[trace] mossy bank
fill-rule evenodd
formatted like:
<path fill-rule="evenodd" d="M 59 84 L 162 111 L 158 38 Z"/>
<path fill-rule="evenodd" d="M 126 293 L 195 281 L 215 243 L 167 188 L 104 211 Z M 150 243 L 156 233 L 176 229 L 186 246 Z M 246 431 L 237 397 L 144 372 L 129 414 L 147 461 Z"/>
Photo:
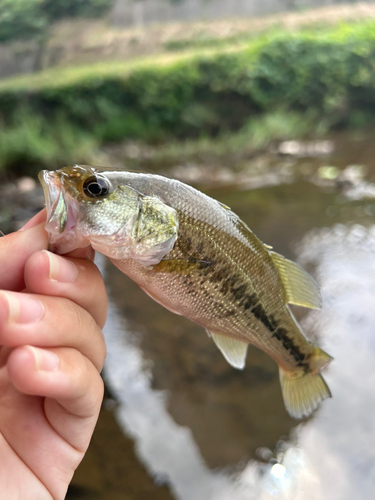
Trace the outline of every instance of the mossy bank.
<path fill-rule="evenodd" d="M 164 143 L 171 140 L 199 140 L 248 133 L 250 142 L 256 130 L 263 127 L 262 140 L 254 139 L 254 147 L 271 139 L 306 134 L 314 135 L 318 130 L 328 130 L 335 127 L 359 127 L 373 123 L 375 114 L 375 21 L 329 27 L 314 27 L 293 33 L 274 30 L 244 43 L 210 48 L 196 48 L 189 51 L 163 54 L 150 58 L 75 68 L 55 69 L 36 74 L 0 81 L 0 167 L 17 168 L 36 165 L 54 168 L 68 162 L 86 160 L 89 151 L 109 143 L 118 143 L 128 139 L 137 139 L 150 143 Z M 284 134 L 282 122 L 276 128 L 266 116 L 292 117 L 293 126 L 286 124 Z"/>

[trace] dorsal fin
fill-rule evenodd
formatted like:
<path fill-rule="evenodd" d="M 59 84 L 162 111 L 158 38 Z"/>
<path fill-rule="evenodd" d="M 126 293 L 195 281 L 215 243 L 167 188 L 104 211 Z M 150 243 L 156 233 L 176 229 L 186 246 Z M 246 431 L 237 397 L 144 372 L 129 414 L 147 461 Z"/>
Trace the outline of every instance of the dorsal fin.
<path fill-rule="evenodd" d="M 321 306 L 321 295 L 317 284 L 313 278 L 305 270 L 295 263 L 274 252 L 269 252 L 278 270 L 283 283 L 286 296 L 286 303 L 288 303 L 314 309 L 319 309 Z"/>
<path fill-rule="evenodd" d="M 213 339 L 215 343 L 224 356 L 228 363 L 235 368 L 239 369 L 243 369 L 245 367 L 245 363 L 248 343 L 247 343 L 219 333 L 207 331 L 207 332 Z"/>

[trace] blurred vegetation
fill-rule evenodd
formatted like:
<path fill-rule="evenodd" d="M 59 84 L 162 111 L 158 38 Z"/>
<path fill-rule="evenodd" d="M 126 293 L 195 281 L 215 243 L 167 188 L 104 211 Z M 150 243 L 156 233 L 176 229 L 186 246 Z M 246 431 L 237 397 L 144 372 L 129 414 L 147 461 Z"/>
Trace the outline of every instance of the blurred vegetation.
<path fill-rule="evenodd" d="M 0 42 L 3 42 L 15 39 L 27 39 L 40 34 L 47 28 L 47 20 L 45 16 L 41 14 L 41 5 L 44 0 L 0 0 Z"/>
<path fill-rule="evenodd" d="M 51 167 L 72 160 L 79 161 L 87 149 L 132 138 L 155 144 L 186 140 L 186 148 L 220 148 L 222 142 L 226 148 L 261 147 L 273 139 L 285 139 L 315 134 L 338 127 L 363 126 L 373 123 L 375 119 L 375 21 L 370 21 L 291 33 L 283 31 L 263 35 L 234 48 L 230 46 L 157 56 L 139 61 L 117 62 L 86 67 L 49 70 L 39 74 L 22 76 L 0 82 L 0 167 L 14 165 L 15 159 L 21 155 L 23 164 L 34 163 Z"/>
<path fill-rule="evenodd" d="M 327 132 L 326 124 L 322 121 L 317 123 L 314 114 L 280 110 L 269 112 L 249 118 L 241 129 L 235 132 L 220 132 L 216 137 L 202 136 L 196 139 L 178 140 L 173 140 L 153 146 L 152 152 L 148 150 L 147 158 L 140 162 L 131 158 L 126 158 L 127 162 L 136 167 L 145 165 L 149 169 L 179 165 L 182 158 L 184 163 L 208 164 L 227 167 L 236 165 L 244 159 L 251 157 L 254 152 L 267 146 L 270 141 L 280 141 L 290 139 L 300 139 L 307 136 L 314 127 L 314 135 L 320 137 Z"/>
<path fill-rule="evenodd" d="M 42 0 L 42 12 L 46 14 L 50 20 L 54 20 L 69 17 L 89 17 L 93 18 L 98 17 L 105 13 L 111 7 L 115 0 Z"/>
<path fill-rule="evenodd" d="M 96 17 L 100 16 L 108 10 L 113 3 L 113 0 L 0 0 L 0 42 L 6 42 L 19 39 L 42 38 L 46 36 L 49 25 L 55 20 L 70 17 Z"/>
<path fill-rule="evenodd" d="M 62 117 L 56 117 L 52 128 L 39 116 L 33 116 L 21 109 L 12 126 L 1 131 L 0 136 L 0 169 L 7 168 L 15 174 L 36 173 L 40 170 L 41 165 L 65 165 L 74 162 L 81 162 L 90 157 L 97 144 L 95 140 L 77 127 L 66 123 Z"/>

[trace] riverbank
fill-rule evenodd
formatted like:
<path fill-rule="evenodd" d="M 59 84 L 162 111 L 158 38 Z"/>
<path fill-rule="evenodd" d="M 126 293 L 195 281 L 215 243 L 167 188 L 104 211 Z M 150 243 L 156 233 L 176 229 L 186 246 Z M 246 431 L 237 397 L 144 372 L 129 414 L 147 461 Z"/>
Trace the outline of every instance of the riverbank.
<path fill-rule="evenodd" d="M 358 128 L 374 125 L 375 97 L 373 83 L 375 76 L 375 20 L 329 26 L 311 26 L 292 32 L 281 29 L 261 34 L 251 40 L 222 43 L 209 47 L 201 47 L 120 62 L 100 63 L 88 66 L 51 69 L 37 74 L 0 81 L 0 168 L 20 173 L 31 172 L 42 167 L 55 168 L 71 162 L 102 163 L 108 149 L 135 141 L 140 149 L 156 151 L 156 162 L 183 154 L 233 155 L 241 156 L 268 146 L 272 141 L 306 138 L 312 139 L 337 128 Z"/>
<path fill-rule="evenodd" d="M 292 33 L 311 26 L 334 26 L 340 23 L 361 22 L 375 18 L 375 3 L 361 3 L 337 4 L 318 8 L 287 12 L 267 16 L 232 18 L 207 22 L 186 22 L 154 23 L 150 25 L 124 28 L 111 26 L 109 18 L 91 19 L 74 18 L 61 20 L 48 27 L 48 35 L 41 40 L 36 38 L 26 41 L 20 40 L 14 43 L 0 43 L 0 75 L 4 77 L 20 73 L 27 73 L 59 67 L 84 66 L 100 62 L 121 61 L 154 55 L 170 51 L 180 51 L 198 48 L 240 44 L 266 33 L 282 29 Z"/>

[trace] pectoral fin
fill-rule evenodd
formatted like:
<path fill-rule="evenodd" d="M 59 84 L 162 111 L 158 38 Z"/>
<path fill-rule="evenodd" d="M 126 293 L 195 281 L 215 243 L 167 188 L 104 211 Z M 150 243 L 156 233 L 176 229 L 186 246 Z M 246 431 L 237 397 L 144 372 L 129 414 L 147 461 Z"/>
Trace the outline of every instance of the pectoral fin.
<path fill-rule="evenodd" d="M 245 365 L 248 344 L 244 342 L 225 335 L 213 332 L 207 331 L 207 332 L 213 339 L 215 343 L 222 353 L 229 364 L 235 368 L 239 369 L 243 369 Z"/>
<path fill-rule="evenodd" d="M 137 261 L 146 266 L 158 264 L 166 254 L 172 250 L 178 235 L 178 219 L 177 212 L 157 198 L 153 197 L 143 196 L 140 200 L 140 206 L 139 213 L 134 225 L 131 236 L 133 244 L 132 251 L 132 258 Z"/>
<path fill-rule="evenodd" d="M 313 278 L 302 268 L 297 264 L 274 252 L 270 252 L 271 257 L 279 272 L 284 288 L 286 299 L 286 303 L 288 303 L 314 309 L 319 309 L 321 306 L 321 295 L 317 284 Z"/>

